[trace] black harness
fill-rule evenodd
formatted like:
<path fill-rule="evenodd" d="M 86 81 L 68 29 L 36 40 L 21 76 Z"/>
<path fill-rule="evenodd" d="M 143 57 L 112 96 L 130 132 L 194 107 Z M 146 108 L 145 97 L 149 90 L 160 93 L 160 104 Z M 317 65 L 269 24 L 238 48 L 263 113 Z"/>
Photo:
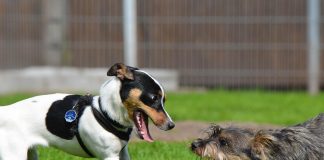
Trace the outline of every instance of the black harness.
<path fill-rule="evenodd" d="M 99 96 L 98 102 L 99 106 L 99 110 L 96 109 L 93 105 L 93 96 L 89 95 L 84 95 L 86 96 L 81 96 L 79 100 L 76 104 L 73 109 L 77 112 L 77 115 L 82 115 L 82 114 L 84 110 L 87 106 L 91 106 L 92 111 L 94 115 L 94 116 L 100 125 L 107 131 L 113 134 L 122 140 L 127 141 L 129 140 L 131 132 L 132 132 L 132 128 L 127 127 L 122 125 L 110 118 L 110 117 L 107 113 L 102 110 L 101 102 Z M 90 157 L 94 157 L 93 155 L 85 145 L 82 140 L 78 131 L 78 127 L 80 116 L 78 116 L 74 122 L 73 120 L 74 126 L 72 128 L 79 143 L 82 148 Z"/>
<path fill-rule="evenodd" d="M 131 132 L 132 132 L 132 128 L 127 127 L 120 124 L 114 120 L 110 118 L 110 117 L 106 112 L 102 110 L 101 100 L 99 96 L 98 102 L 100 111 L 93 107 L 92 108 L 93 113 L 96 119 L 102 127 L 111 133 L 112 133 L 120 139 L 127 141 L 129 140 Z"/>

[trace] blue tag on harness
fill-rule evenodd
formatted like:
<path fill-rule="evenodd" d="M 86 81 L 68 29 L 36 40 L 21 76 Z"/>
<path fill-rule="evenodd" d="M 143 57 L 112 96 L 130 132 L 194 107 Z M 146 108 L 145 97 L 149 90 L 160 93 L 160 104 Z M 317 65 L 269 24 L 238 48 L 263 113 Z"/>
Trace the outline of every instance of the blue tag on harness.
<path fill-rule="evenodd" d="M 72 109 L 73 110 L 68 110 L 65 114 L 65 121 L 70 123 L 76 120 L 77 116 L 77 115 L 76 111 Z"/>

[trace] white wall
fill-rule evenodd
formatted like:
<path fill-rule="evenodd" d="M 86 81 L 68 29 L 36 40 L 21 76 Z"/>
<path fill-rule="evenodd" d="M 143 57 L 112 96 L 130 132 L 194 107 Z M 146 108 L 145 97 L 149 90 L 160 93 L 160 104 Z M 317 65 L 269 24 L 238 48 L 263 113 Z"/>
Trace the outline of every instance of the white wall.
<path fill-rule="evenodd" d="M 95 69 L 81 69 L 61 67 L 60 68 L 46 67 L 32 67 L 20 70 L 4 70 L 0 71 L 0 94 L 12 93 L 19 92 L 32 92 L 51 93 L 56 92 L 79 93 L 90 93 L 97 94 L 102 83 L 109 79 L 106 75 L 108 69 L 99 68 Z M 173 91 L 178 89 L 178 75 L 176 71 L 172 70 L 142 69 L 150 73 L 154 77 L 164 86 L 165 90 L 169 91 Z"/>

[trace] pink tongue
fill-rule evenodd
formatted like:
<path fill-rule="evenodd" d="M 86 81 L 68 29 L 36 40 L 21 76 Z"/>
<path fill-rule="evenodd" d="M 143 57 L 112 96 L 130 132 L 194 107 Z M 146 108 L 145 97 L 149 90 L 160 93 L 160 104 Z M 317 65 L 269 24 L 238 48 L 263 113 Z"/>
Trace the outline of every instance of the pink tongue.
<path fill-rule="evenodd" d="M 139 125 L 138 127 L 139 133 L 143 138 L 144 140 L 149 142 L 153 142 L 153 139 L 150 134 L 148 128 L 148 126 L 145 121 L 144 115 L 140 114 L 136 115 L 138 116 L 137 119 Z M 146 120 L 147 122 L 147 119 Z"/>
<path fill-rule="evenodd" d="M 144 140 L 149 142 L 153 142 L 153 140 L 148 130 L 148 128 L 144 122 L 143 123 L 141 128 L 140 131 L 142 135 Z"/>

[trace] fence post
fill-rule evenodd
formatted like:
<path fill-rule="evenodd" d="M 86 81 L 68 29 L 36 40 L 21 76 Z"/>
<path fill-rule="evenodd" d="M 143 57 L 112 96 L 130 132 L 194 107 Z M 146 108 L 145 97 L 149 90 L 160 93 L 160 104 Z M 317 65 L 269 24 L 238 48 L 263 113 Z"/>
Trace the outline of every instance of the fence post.
<path fill-rule="evenodd" d="M 308 9 L 308 13 L 307 17 L 308 19 L 307 23 L 308 37 L 308 90 L 309 94 L 314 95 L 318 94 L 320 87 L 320 0 L 307 0 Z"/>
<path fill-rule="evenodd" d="M 136 0 L 123 0 L 123 28 L 124 48 L 124 60 L 125 64 L 132 66 L 137 66 L 137 18 L 137 11 Z"/>
<path fill-rule="evenodd" d="M 43 64 L 53 66 L 57 66 L 61 65 L 63 51 L 64 43 L 65 30 L 66 6 L 66 0 L 44 0 L 42 1 L 43 5 Z"/>

